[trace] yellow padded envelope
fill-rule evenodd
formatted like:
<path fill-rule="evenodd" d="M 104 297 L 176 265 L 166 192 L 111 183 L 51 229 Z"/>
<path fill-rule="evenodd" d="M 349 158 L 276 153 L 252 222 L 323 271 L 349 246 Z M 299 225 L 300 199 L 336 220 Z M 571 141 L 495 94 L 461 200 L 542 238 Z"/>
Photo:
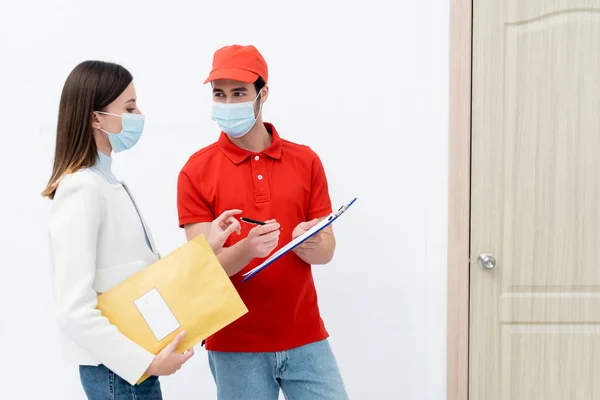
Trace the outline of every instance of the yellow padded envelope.
<path fill-rule="evenodd" d="M 248 310 L 203 235 L 200 235 L 152 265 L 125 280 L 113 288 L 98 296 L 98 308 L 104 316 L 126 336 L 153 354 L 158 354 L 181 330 L 186 330 L 186 336 L 177 348 L 178 352 L 183 353 L 209 336 L 246 314 Z M 143 376 L 137 383 L 143 382 L 149 376 Z"/>

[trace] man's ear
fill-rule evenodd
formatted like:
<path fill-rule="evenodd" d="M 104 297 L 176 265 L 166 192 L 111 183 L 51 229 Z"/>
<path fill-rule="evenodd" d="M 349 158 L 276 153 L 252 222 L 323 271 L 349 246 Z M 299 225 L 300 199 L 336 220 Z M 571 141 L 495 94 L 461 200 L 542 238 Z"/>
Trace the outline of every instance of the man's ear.
<path fill-rule="evenodd" d="M 100 130 L 101 128 L 101 124 L 99 119 L 99 115 L 97 112 L 93 112 L 92 115 L 91 124 L 93 128 Z"/>
<path fill-rule="evenodd" d="M 265 103 L 268 97 L 269 93 L 269 87 L 270 86 L 266 85 L 261 89 L 260 95 L 261 93 L 260 99 L 261 103 Z"/>

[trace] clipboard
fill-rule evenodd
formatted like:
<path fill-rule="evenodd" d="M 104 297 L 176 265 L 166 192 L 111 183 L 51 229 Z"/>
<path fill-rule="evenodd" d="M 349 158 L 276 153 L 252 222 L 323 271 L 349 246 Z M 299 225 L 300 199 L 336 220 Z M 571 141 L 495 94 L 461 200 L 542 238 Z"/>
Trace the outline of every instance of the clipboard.
<path fill-rule="evenodd" d="M 242 282 L 245 282 L 270 265 L 287 253 L 295 248 L 302 243 L 318 233 L 325 228 L 330 225 L 342 215 L 358 198 L 354 198 L 346 205 L 341 206 L 337 211 L 333 212 L 327 217 L 323 219 L 317 224 L 309 230 L 294 239 L 277 251 L 261 264 L 249 271 L 243 274 L 243 278 Z"/>

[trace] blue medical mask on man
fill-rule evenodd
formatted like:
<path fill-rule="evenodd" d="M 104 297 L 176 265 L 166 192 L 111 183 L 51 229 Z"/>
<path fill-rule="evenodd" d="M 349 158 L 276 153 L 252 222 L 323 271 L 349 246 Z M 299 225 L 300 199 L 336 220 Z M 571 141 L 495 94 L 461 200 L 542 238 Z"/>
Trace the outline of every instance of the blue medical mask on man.
<path fill-rule="evenodd" d="M 122 129 L 120 133 L 112 133 L 100 128 L 100 130 L 108 135 L 108 138 L 114 152 L 117 153 L 132 148 L 139 140 L 143 131 L 145 119 L 145 115 L 139 114 L 124 113 L 120 115 L 99 111 L 95 111 L 101 114 L 119 117 L 122 119 Z"/>
<path fill-rule="evenodd" d="M 252 102 L 234 103 L 227 104 L 213 101 L 212 110 L 212 118 L 219 126 L 222 131 L 232 138 L 239 138 L 247 134 L 255 124 L 262 108 L 262 103 L 260 103 L 259 110 L 256 117 L 254 113 L 254 104 L 260 95 L 260 92 Z"/>

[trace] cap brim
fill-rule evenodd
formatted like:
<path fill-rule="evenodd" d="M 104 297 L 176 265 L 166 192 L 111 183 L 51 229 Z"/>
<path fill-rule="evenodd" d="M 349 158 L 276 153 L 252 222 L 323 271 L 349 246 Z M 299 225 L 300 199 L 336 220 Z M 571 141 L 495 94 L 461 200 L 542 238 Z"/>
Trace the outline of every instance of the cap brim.
<path fill-rule="evenodd" d="M 206 83 L 221 79 L 228 79 L 242 82 L 247 83 L 254 83 L 259 77 L 259 75 L 253 72 L 247 70 L 236 68 L 222 68 L 217 70 L 213 70 L 208 77 L 204 82 L 206 85 Z"/>

